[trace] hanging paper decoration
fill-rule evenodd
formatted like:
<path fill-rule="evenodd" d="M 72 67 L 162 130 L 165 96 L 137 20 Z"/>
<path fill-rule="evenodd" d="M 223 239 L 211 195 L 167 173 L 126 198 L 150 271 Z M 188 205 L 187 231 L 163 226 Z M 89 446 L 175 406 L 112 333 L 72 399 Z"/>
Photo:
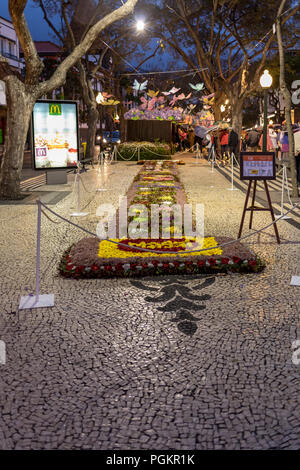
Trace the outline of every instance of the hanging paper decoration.
<path fill-rule="evenodd" d="M 204 87 L 204 84 L 203 83 L 199 83 L 195 85 L 194 85 L 190 83 L 189 82 L 190 87 L 194 90 L 198 92 L 202 91 Z"/>
<path fill-rule="evenodd" d="M 148 82 L 148 80 L 144 81 L 146 82 L 140 83 L 135 79 L 134 82 L 133 89 L 137 91 L 138 92 L 146 91 L 144 90 L 146 89 Z"/>
<path fill-rule="evenodd" d="M 148 89 L 147 94 L 150 98 L 152 98 L 156 97 L 159 93 L 159 91 L 155 92 L 154 90 L 149 90 Z"/>
<path fill-rule="evenodd" d="M 162 95 L 163 93 L 166 97 L 167 96 L 171 94 L 173 95 L 177 93 L 180 89 L 181 88 L 177 88 L 173 87 L 170 91 L 166 92 L 162 92 Z"/>
<path fill-rule="evenodd" d="M 113 106 L 119 104 L 120 102 L 119 100 L 111 99 L 103 101 L 99 104 L 106 106 Z"/>

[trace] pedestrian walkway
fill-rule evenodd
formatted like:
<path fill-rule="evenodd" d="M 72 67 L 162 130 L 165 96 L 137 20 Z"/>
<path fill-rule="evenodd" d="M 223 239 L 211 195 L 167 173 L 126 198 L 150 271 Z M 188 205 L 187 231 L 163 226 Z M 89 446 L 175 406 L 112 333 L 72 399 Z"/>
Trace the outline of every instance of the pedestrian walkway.
<path fill-rule="evenodd" d="M 300 444 L 299 427 L 299 366 L 293 359 L 293 344 L 299 338 L 299 288 L 290 286 L 291 275 L 299 275 L 300 230 L 286 221 L 280 221 L 278 226 L 282 244 L 276 244 L 272 227 L 248 239 L 246 244 L 268 263 L 261 274 L 207 276 L 169 276 L 132 281 L 128 279 L 70 280 L 58 277 L 57 267 L 63 251 L 86 235 L 78 229 L 52 217 L 53 221 L 42 216 L 41 263 L 41 292 L 55 295 L 55 307 L 18 311 L 19 297 L 34 292 L 36 227 L 36 206 L 0 205 L 0 241 L 3 272 L 1 279 L 0 340 L 6 344 L 6 364 L 0 364 L 0 448 L 5 449 L 153 449 L 158 450 L 229 449 L 298 449 Z M 226 191 L 230 184 L 223 171 L 212 171 L 206 160 L 197 164 L 189 154 L 179 171 L 189 202 L 205 204 L 205 233 L 233 237 L 237 236 L 245 195 L 243 189 Z M 95 211 L 102 202 L 117 205 L 140 169 L 135 163 L 118 162 L 110 166 L 106 181 L 106 191 L 96 193 L 97 170 L 90 170 L 82 175 L 86 191 L 82 192 L 81 203 L 88 215 L 81 218 L 69 217 L 77 202 L 74 194 L 68 195 L 51 207 L 59 214 L 94 232 L 99 219 Z M 270 214 L 259 213 L 254 215 L 254 228 L 258 229 L 270 223 Z M 197 329 L 193 332 L 185 330 L 185 322 L 192 317 Z M 75 174 L 68 174 L 68 187 L 72 187 Z"/>

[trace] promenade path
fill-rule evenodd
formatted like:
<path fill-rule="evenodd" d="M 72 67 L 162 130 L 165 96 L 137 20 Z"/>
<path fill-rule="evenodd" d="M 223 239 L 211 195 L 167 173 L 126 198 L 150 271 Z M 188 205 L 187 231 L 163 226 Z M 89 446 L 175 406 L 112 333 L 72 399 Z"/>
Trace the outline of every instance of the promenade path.
<path fill-rule="evenodd" d="M 41 250 L 41 292 L 55 294 L 55 307 L 17 311 L 20 297 L 34 291 L 37 207 L 32 197 L 17 204 L 0 204 L 0 247 L 2 270 L 0 285 L 0 340 L 6 344 L 6 364 L 0 364 L 0 449 L 174 449 L 179 450 L 210 449 L 298 449 L 300 445 L 299 425 L 300 367 L 293 360 L 293 342 L 300 339 L 300 287 L 289 286 L 292 275 L 300 275 L 300 248 L 299 209 L 294 211 L 292 219 L 278 222 L 281 245 L 276 245 L 273 227 L 244 241 L 267 262 L 267 267 L 261 274 L 216 275 L 213 283 L 202 289 L 203 277 L 175 277 L 148 278 L 135 285 L 128 279 L 86 280 L 73 281 L 59 277 L 57 267 L 63 251 L 86 234 L 69 224 L 52 222 L 43 215 Z M 230 192 L 229 169 L 211 169 L 205 160 L 197 162 L 192 155 L 185 156 L 186 165 L 180 167 L 180 175 L 190 202 L 205 204 L 205 235 L 237 236 L 245 195 L 244 184 L 239 183 L 239 190 Z M 140 167 L 133 163 L 119 162 L 110 166 L 107 181 L 108 191 L 95 193 L 96 169 L 82 174 L 86 190 L 82 194 L 82 205 L 90 215 L 74 221 L 95 233 L 97 223 L 96 208 L 105 201 L 118 205 L 119 197 L 124 195 Z M 34 195 L 40 195 L 50 208 L 68 218 L 75 204 L 72 189 L 74 174 L 68 174 L 68 185 L 36 187 Z M 197 331 L 191 336 L 178 330 L 175 316 L 186 301 L 193 303 L 190 311 L 197 319 Z M 269 212 L 254 213 L 253 231 L 270 223 Z M 193 299 L 198 293 L 210 295 L 210 299 L 200 302 Z M 273 184 L 274 198 L 280 191 L 280 184 Z M 249 233 L 246 222 L 244 233 Z"/>

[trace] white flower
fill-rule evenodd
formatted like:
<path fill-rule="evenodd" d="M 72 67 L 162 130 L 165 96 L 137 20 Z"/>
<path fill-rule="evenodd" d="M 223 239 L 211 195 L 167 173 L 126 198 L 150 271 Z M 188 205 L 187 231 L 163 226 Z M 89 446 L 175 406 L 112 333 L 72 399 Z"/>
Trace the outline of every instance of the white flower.
<path fill-rule="evenodd" d="M 124 270 L 126 271 L 130 269 L 130 264 L 124 264 L 123 267 Z"/>
<path fill-rule="evenodd" d="M 231 259 L 228 263 L 228 264 L 233 265 L 234 263 Z"/>

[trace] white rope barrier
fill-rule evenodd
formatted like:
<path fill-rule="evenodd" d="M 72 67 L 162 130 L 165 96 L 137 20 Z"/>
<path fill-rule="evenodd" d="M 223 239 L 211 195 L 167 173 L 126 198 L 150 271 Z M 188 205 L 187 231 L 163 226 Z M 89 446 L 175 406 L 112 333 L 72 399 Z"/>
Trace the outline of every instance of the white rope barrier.
<path fill-rule="evenodd" d="M 169 254 L 192 253 L 196 253 L 215 249 L 230 245 L 232 244 L 248 238 L 256 234 L 256 233 L 260 233 L 267 229 L 276 223 L 293 210 L 300 206 L 300 202 L 293 207 L 284 214 L 277 219 L 262 228 L 244 236 L 234 240 L 212 247 L 194 250 L 186 250 L 174 252 L 170 251 L 164 251 L 164 253 Z M 78 225 L 62 216 L 51 209 L 48 206 L 41 202 L 39 202 L 46 210 L 62 220 L 76 227 L 94 237 L 99 238 L 98 235 L 88 230 L 83 227 Z M 144 248 L 140 247 L 132 246 L 131 248 L 138 251 L 141 251 L 161 254 L 161 251 Z M 113 240 L 107 239 L 101 239 L 101 241 L 107 241 L 114 244 L 126 247 L 128 247 L 127 245 L 121 242 L 117 242 Z"/>
<path fill-rule="evenodd" d="M 115 148 L 117 155 L 119 155 L 120 158 L 125 161 L 129 161 L 133 159 L 133 158 L 137 152 L 138 151 L 138 147 L 135 148 L 134 152 L 130 158 L 124 158 L 120 153 L 116 147 Z"/>

